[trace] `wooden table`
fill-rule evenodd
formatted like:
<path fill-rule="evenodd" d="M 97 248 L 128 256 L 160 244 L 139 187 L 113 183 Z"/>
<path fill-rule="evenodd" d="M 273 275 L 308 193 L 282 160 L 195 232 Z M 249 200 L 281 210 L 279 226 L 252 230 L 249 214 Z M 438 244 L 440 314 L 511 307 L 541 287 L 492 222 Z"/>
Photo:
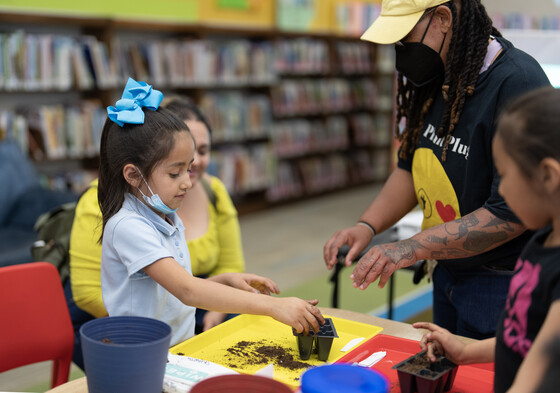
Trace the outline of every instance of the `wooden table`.
<path fill-rule="evenodd" d="M 424 331 L 414 328 L 409 324 L 386 319 L 355 312 L 346 310 L 332 308 L 320 307 L 320 309 L 323 314 L 378 326 L 383 328 L 382 334 L 415 340 L 420 340 Z M 88 393 L 86 377 L 83 377 L 67 383 L 48 391 L 47 393 Z M 472 339 L 461 337 L 464 342 L 474 341 Z"/>

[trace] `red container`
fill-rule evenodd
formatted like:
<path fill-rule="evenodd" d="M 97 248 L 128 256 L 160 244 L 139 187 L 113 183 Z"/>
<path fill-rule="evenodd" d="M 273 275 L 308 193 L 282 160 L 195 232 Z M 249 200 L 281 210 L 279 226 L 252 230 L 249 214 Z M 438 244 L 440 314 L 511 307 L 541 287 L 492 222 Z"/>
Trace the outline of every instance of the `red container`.
<path fill-rule="evenodd" d="M 375 352 L 382 351 L 386 351 L 386 356 L 377 363 L 369 368 L 380 372 L 386 376 L 390 381 L 390 393 L 401 393 L 401 388 L 397 370 L 393 369 L 393 366 L 415 354 L 420 350 L 419 342 L 414 340 L 407 339 L 381 334 L 377 335 L 357 346 L 335 362 L 340 363 L 350 363 L 359 362 L 365 359 Z M 494 370 L 492 362 L 485 364 L 479 364 L 463 365 L 455 369 L 456 373 L 450 392 L 477 393 L 493 393 L 493 388 Z"/>
<path fill-rule="evenodd" d="M 225 375 L 208 378 L 194 385 L 190 391 L 192 393 L 221 393 L 225 392 L 232 393 L 294 393 L 287 385 L 267 377 L 253 375 L 239 374 L 232 375 Z"/>

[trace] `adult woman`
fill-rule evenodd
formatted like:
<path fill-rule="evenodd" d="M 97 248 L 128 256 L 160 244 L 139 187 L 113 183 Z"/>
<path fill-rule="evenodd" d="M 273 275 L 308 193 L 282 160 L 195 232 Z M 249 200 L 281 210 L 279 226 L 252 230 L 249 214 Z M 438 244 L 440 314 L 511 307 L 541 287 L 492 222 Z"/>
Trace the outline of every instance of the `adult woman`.
<path fill-rule="evenodd" d="M 199 110 L 189 101 L 178 97 L 165 100 L 162 105 L 184 120 L 197 143 L 191 173 L 192 186 L 177 213 L 186 227 L 185 235 L 191 258 L 191 267 L 194 276 L 211 276 L 223 273 L 244 271 L 244 261 L 237 212 L 223 183 L 217 178 L 206 173 L 210 158 L 211 142 L 210 138 L 211 130 L 209 123 Z M 101 293 L 100 270 L 101 246 L 98 242 L 100 235 L 102 219 L 97 197 L 97 179 L 81 197 L 77 206 L 70 241 L 70 275 L 71 291 L 66 291 L 76 336 L 74 363 L 83 368 L 78 330 L 81 325 L 92 318 L 107 316 Z M 228 314 L 198 310 L 196 332 L 206 330 L 224 321 Z"/>
<path fill-rule="evenodd" d="M 329 270 L 335 265 L 338 248 L 344 244 L 351 246 L 345 261 L 348 266 L 375 234 L 390 227 L 417 204 L 423 209 L 424 217 L 421 232 L 412 238 L 371 248 L 359 261 L 351 276 L 355 286 L 364 289 L 378 278 L 380 287 L 384 286 L 390 275 L 398 268 L 409 266 L 421 259 L 435 259 L 438 263 L 433 273 L 434 291 L 434 322 L 454 333 L 480 339 L 493 336 L 507 294 L 507 290 L 517 256 L 530 235 L 498 193 L 499 177 L 492 161 L 491 144 L 499 111 L 512 99 L 530 89 L 549 84 L 547 77 L 534 59 L 513 47 L 495 28 L 479 0 L 383 0 L 381 15 L 361 38 L 383 44 L 395 43 L 398 78 L 397 107 L 397 124 L 406 119 L 403 131 L 397 129 L 397 136 L 401 141 L 398 166 L 392 173 L 378 196 L 364 212 L 355 226 L 336 232 L 324 247 L 324 258 Z"/>

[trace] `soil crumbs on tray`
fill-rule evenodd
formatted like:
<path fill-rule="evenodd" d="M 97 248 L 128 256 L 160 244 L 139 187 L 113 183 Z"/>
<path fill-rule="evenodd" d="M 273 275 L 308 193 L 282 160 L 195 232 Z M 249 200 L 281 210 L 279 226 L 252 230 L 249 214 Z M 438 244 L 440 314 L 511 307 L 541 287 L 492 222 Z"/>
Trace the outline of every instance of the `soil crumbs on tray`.
<path fill-rule="evenodd" d="M 231 368 L 237 368 L 249 365 L 266 365 L 272 363 L 277 366 L 292 370 L 306 369 L 311 365 L 297 360 L 293 357 L 296 353 L 277 345 L 272 344 L 264 340 L 255 342 L 251 341 L 241 341 L 227 349 L 226 360 L 228 362 L 227 366 Z"/>

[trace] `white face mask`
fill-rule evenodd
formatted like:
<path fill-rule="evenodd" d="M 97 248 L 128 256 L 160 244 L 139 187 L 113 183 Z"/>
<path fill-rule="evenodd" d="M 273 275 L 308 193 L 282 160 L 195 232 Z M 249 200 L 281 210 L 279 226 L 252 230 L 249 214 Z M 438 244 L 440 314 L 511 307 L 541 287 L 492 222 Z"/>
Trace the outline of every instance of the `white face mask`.
<path fill-rule="evenodd" d="M 144 200 L 149 206 L 163 214 L 167 215 L 176 212 L 178 208 L 172 209 L 165 205 L 161 199 L 158 194 L 154 194 L 147 182 L 143 176 L 141 171 L 136 167 L 148 189 L 152 195 L 150 198 L 146 195 L 137 187 L 138 191 L 142 194 Z"/>

